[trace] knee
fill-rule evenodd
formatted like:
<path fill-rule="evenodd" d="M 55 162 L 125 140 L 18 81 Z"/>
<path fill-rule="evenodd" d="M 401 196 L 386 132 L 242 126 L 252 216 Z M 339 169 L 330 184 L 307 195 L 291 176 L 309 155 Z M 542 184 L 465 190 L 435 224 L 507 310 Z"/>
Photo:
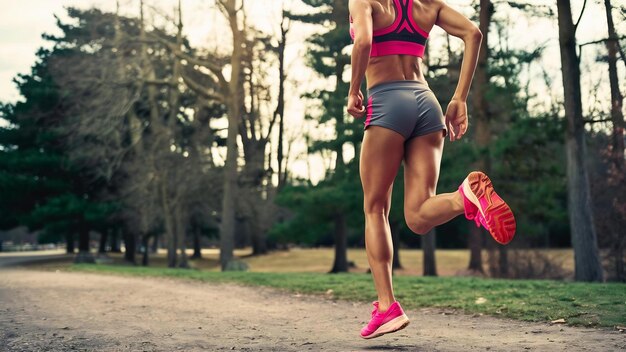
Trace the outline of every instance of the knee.
<path fill-rule="evenodd" d="M 388 206 L 387 199 L 380 198 L 382 199 L 369 199 L 364 200 L 364 205 L 363 209 L 365 215 L 375 215 L 386 214 L 387 208 Z"/>
<path fill-rule="evenodd" d="M 428 233 L 433 227 L 428 223 L 420 216 L 419 211 L 405 211 L 405 221 L 410 230 L 415 233 L 419 235 L 424 235 Z"/>
<path fill-rule="evenodd" d="M 413 222 L 408 222 L 407 220 L 407 225 L 411 231 L 412 231 L 416 234 L 421 235 L 426 235 L 432 228 L 432 226 L 423 223 Z"/>

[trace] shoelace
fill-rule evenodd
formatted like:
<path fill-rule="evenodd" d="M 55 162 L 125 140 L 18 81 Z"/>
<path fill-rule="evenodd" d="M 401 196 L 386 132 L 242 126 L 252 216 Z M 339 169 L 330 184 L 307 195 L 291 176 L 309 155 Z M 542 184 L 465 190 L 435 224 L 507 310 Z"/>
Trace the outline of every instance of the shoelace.
<path fill-rule="evenodd" d="M 376 314 L 378 311 L 378 302 L 374 302 L 373 304 L 374 308 L 371 313 L 371 317 L 373 318 Z"/>

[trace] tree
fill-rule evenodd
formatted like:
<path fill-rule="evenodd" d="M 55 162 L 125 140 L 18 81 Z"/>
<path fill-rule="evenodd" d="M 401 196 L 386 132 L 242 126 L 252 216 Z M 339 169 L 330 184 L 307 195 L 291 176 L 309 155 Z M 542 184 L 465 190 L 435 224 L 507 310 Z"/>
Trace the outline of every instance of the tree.
<path fill-rule="evenodd" d="M 332 267 L 329 273 L 348 272 L 347 243 L 350 227 L 354 227 L 357 222 L 362 226 L 364 219 L 360 211 L 361 207 L 362 190 L 359 183 L 355 182 L 351 175 L 344 178 L 335 177 L 331 180 L 324 180 L 315 187 L 308 185 L 287 185 L 282 189 L 277 198 L 278 204 L 289 208 L 293 211 L 293 217 L 273 228 L 272 235 L 275 239 L 285 242 L 312 244 L 320 244 L 335 243 L 335 253 Z M 362 232 L 362 227 L 357 227 Z"/>
<path fill-rule="evenodd" d="M 434 228 L 425 235 L 421 237 L 422 244 L 423 258 L 423 276 L 437 276 L 436 261 L 435 257 L 436 235 L 436 228 Z"/>
<path fill-rule="evenodd" d="M 335 165 L 328 170 L 327 180 L 315 186 L 314 192 L 330 195 L 329 192 L 336 191 L 342 186 L 354 190 L 354 184 L 358 185 L 357 158 L 354 158 L 348 166 L 343 155 L 344 145 L 348 144 L 352 146 L 357 155 L 362 135 L 362 128 L 344 114 L 345 99 L 350 85 L 343 80 L 343 74 L 346 67 L 350 62 L 349 55 L 343 54 L 343 49 L 350 44 L 348 16 L 348 0 L 301 0 L 306 4 L 318 10 L 310 14 L 302 15 L 290 13 L 289 17 L 297 21 L 316 24 L 327 22 L 333 25 L 329 31 L 319 34 L 313 35 L 308 41 L 311 46 L 309 50 L 308 63 L 314 70 L 324 77 L 337 79 L 334 87 L 313 92 L 307 97 L 319 100 L 323 108 L 321 114 L 315 118 L 320 126 L 326 124 L 334 127 L 335 135 L 330 140 L 316 141 L 310 146 L 310 150 L 316 152 L 331 151 Z M 335 210 L 323 221 L 329 221 L 334 224 L 335 259 L 331 272 L 339 272 L 348 271 L 347 248 L 347 238 L 348 232 L 346 226 L 348 219 L 346 211 L 342 204 L 332 203 L 336 200 L 332 197 L 324 199 L 317 198 L 321 201 L 318 206 Z M 322 187 L 330 187 L 324 191 Z"/>
<path fill-rule="evenodd" d="M 140 18 L 125 18 L 115 14 L 103 14 L 96 10 L 71 12 L 83 26 L 66 26 L 64 37 L 54 38 L 58 46 L 67 48 L 69 54 L 58 60 L 55 74 L 65 90 L 76 92 L 75 96 L 65 100 L 71 108 L 71 122 L 64 126 L 70 141 L 70 154 L 94 179 L 103 178 L 109 195 L 124 202 L 124 211 L 115 218 L 125 223 L 126 259 L 134 263 L 135 244 L 138 240 L 143 243 L 144 253 L 143 263 L 147 263 L 148 241 L 163 232 L 168 249 L 168 265 L 186 267 L 187 260 L 185 251 L 188 225 L 193 215 L 197 217 L 201 208 L 207 219 L 215 217 L 216 208 L 213 202 L 215 193 L 221 193 L 221 188 L 208 186 L 206 182 L 212 182 L 219 169 L 212 160 L 211 149 L 218 141 L 208 122 L 213 117 L 222 117 L 224 109 L 213 100 L 200 100 L 198 94 L 181 84 L 184 68 L 175 52 L 193 52 L 182 34 L 182 10 L 179 5 L 177 13 L 176 31 L 173 35 L 155 26 L 149 32 L 144 16 L 143 2 L 139 2 Z"/>
<path fill-rule="evenodd" d="M 476 167 L 489 175 L 491 167 L 490 156 L 488 152 L 491 141 L 491 123 L 492 117 L 487 98 L 487 94 L 489 79 L 488 69 L 489 47 L 489 31 L 494 8 L 490 0 L 480 0 L 479 21 L 479 28 L 483 35 L 483 42 L 480 47 L 478 60 L 473 82 L 472 101 L 474 116 L 474 124 L 473 128 L 477 148 L 479 149 L 479 158 L 476 163 Z M 482 261 L 482 249 L 483 231 L 476 227 L 471 227 L 469 239 L 470 255 L 469 270 L 483 272 Z M 489 252 L 490 257 L 494 256 L 491 248 Z"/>
<path fill-rule="evenodd" d="M 626 210 L 625 201 L 626 177 L 624 173 L 626 168 L 624 156 L 624 129 L 625 125 L 623 112 L 623 96 L 620 91 L 619 78 L 617 68 L 617 53 L 621 50 L 612 15 L 612 6 L 610 0 L 604 0 L 607 21 L 608 37 L 606 44 L 608 51 L 608 64 L 611 95 L 611 119 L 613 126 L 610 158 L 611 162 L 609 184 L 615 191 L 611 208 L 615 219 L 612 223 L 614 224 L 610 230 L 611 236 L 611 250 L 614 263 L 615 276 L 617 280 L 626 281 L 626 271 L 624 267 L 624 250 L 626 246 L 624 231 L 626 224 Z"/>
<path fill-rule="evenodd" d="M 105 244 L 106 233 L 113 230 L 112 242 L 116 245 L 118 232 L 122 230 L 126 246 L 125 258 L 134 264 L 136 243 L 139 239 L 147 250 L 149 239 L 165 232 L 170 266 L 186 266 L 186 234 L 191 225 L 207 228 L 217 220 L 219 207 L 213 200 L 221 198 L 222 188 L 213 186 L 217 177 L 223 179 L 221 169 L 212 159 L 213 148 L 224 143 L 210 126 L 211 118 L 224 116 L 225 107 L 213 98 L 203 99 L 180 83 L 186 69 L 176 52 L 195 53 L 182 35 L 182 9 L 178 8 L 177 32 L 173 35 L 154 25 L 149 31 L 143 15 L 144 3 L 140 2 L 140 18 L 128 18 L 94 9 L 83 11 L 69 7 L 68 14 L 78 25 L 57 22 L 61 35 L 43 35 L 55 44 L 52 51 L 42 51 L 42 60 L 34 68 L 32 77 L 24 76 L 22 92 L 27 102 L 2 106 L 2 115 L 13 124 L 0 132 L 0 163 L 9 166 L 6 185 L 15 189 L 15 200 L 20 199 L 24 206 L 2 219 L 7 225 L 28 224 L 33 228 L 44 228 L 43 236 L 50 239 L 61 234 L 68 236 L 68 249 L 72 249 L 74 235 L 78 235 L 81 252 L 87 252 L 90 229 L 101 233 L 101 247 Z M 29 191 L 15 188 L 23 180 L 35 197 L 28 197 Z M 0 208 L 13 203 L 3 196 Z M 146 249 L 143 262 L 148 263 Z"/>
<path fill-rule="evenodd" d="M 279 67 L 279 88 L 278 101 L 274 114 L 275 118 L 280 115 L 277 152 L 278 172 L 278 189 L 282 188 L 286 182 L 288 173 L 286 162 L 283 162 L 285 153 L 284 148 L 284 126 L 285 90 L 285 82 L 287 78 L 285 71 L 285 52 L 287 39 L 287 35 L 290 29 L 290 22 L 286 12 L 283 8 L 280 26 L 280 38 L 278 42 L 278 46 L 275 49 L 278 55 Z"/>
<path fill-rule="evenodd" d="M 21 75 L 14 80 L 24 101 L 13 104 L 2 104 L 0 112 L 2 119 L 8 122 L 8 126 L 0 127 L 0 193 L 0 209 L 3 215 L 0 219 L 0 229 L 7 230 L 23 224 L 37 205 L 48 199 L 62 194 L 71 188 L 67 172 L 62 168 L 63 160 L 63 150 L 56 141 L 56 136 L 50 132 L 49 125 L 63 116 L 63 107 L 59 102 L 58 89 L 48 72 L 47 60 L 51 53 L 40 49 L 37 55 L 40 61 L 34 65 L 30 75 Z"/>
<path fill-rule="evenodd" d="M 51 71 L 55 59 L 67 55 L 67 50 L 56 48 L 51 51 L 41 49 L 38 53 L 39 60 L 34 66 L 30 75 L 21 75 L 15 81 L 24 99 L 16 104 L 2 106 L 2 117 L 11 123 L 8 128 L 0 128 L 0 163 L 4 166 L 0 175 L 0 189 L 3 195 L 0 207 L 4 215 L 1 227 L 8 228 L 18 225 L 27 225 L 31 231 L 42 230 L 40 239 L 44 241 L 58 241 L 61 234 L 67 236 L 68 252 L 73 252 L 74 235 L 79 234 L 79 252 L 76 258 L 77 262 L 93 262 L 89 249 L 89 231 L 100 224 L 106 223 L 117 208 L 114 202 L 103 201 L 100 195 L 99 187 L 101 183 L 91 180 L 88 174 L 82 172 L 77 162 L 68 157 L 67 136 L 63 134 L 60 128 L 66 122 L 70 110 L 65 98 L 76 91 L 62 91 Z"/>
<path fill-rule="evenodd" d="M 119 57 L 123 53 L 128 53 L 119 43 L 119 34 L 123 28 L 127 29 L 132 26 L 132 21 L 120 21 L 117 15 L 104 13 L 96 9 L 85 11 L 69 8 L 68 15 L 78 21 L 79 26 L 70 26 L 59 21 L 57 25 L 61 30 L 61 36 L 47 35 L 43 36 L 55 44 L 55 50 L 62 54 L 50 58 L 50 72 L 62 91 L 72 92 L 61 97 L 66 109 L 66 117 L 56 126 L 58 134 L 62 134 L 67 157 L 75 167 L 75 173 L 83 174 L 87 185 L 98 192 L 97 197 L 111 201 L 120 190 L 120 178 L 121 170 L 129 149 L 124 140 L 125 124 L 123 116 L 130 110 L 138 96 L 136 86 L 126 75 Z M 125 233 L 126 251 L 125 258 L 134 263 L 135 238 Z M 127 58 L 127 67 L 138 62 L 130 54 Z"/>
<path fill-rule="evenodd" d="M 222 269 L 226 270 L 229 262 L 233 260 L 233 252 L 235 244 L 235 216 L 238 205 L 236 200 L 240 194 L 238 166 L 239 154 L 237 139 L 241 131 L 245 109 L 245 101 L 246 93 L 244 87 L 247 78 L 245 74 L 246 64 L 246 56 L 250 53 L 249 48 L 250 43 L 247 39 L 248 28 L 246 24 L 242 2 L 235 0 L 217 0 L 217 6 L 227 19 L 232 37 L 232 50 L 228 58 L 212 53 L 203 56 L 182 50 L 183 48 L 161 40 L 162 44 L 177 57 L 177 61 L 183 66 L 182 73 L 182 78 L 187 87 L 206 99 L 218 101 L 225 106 L 228 125 L 226 143 L 226 158 L 223 170 L 222 188 L 223 188 L 220 229 L 220 261 Z M 230 67 L 230 76 L 228 80 L 223 71 L 225 65 Z"/>
<path fill-rule="evenodd" d="M 272 181 L 273 172 L 269 166 L 271 162 L 271 152 L 268 156 L 267 151 L 274 127 L 279 116 L 283 119 L 284 111 L 284 55 L 286 35 L 285 25 L 281 23 L 281 37 L 276 48 L 272 44 L 272 38 L 264 35 L 257 31 L 249 30 L 251 37 L 246 39 L 246 52 L 244 57 L 245 89 L 249 103 L 245 104 L 239 134 L 242 142 L 245 162 L 240 177 L 241 193 L 238 199 L 238 209 L 244 219 L 251 237 L 253 255 L 266 254 L 268 250 L 266 234 L 274 219 L 275 209 L 274 204 L 275 188 Z M 278 101 L 271 119 L 265 119 L 262 110 L 269 110 L 272 96 L 270 87 L 266 82 L 274 64 L 272 57 L 276 53 L 278 57 L 279 81 Z M 279 147 L 283 148 L 280 141 L 283 136 L 279 130 Z M 279 155 L 284 151 L 278 150 Z"/>
<path fill-rule="evenodd" d="M 578 23 L 573 24 L 570 0 L 557 0 L 560 51 L 564 92 L 565 112 L 567 122 L 566 137 L 567 170 L 568 188 L 568 204 L 570 228 L 575 257 L 575 280 L 580 281 L 603 281 L 603 273 L 598 251 L 597 241 L 591 208 L 591 198 L 589 187 L 587 167 L 585 163 L 585 138 L 584 122 L 582 112 L 579 59 L 576 53 L 576 31 Z"/>
<path fill-rule="evenodd" d="M 227 154 L 224 168 L 223 193 L 220 236 L 220 261 L 222 270 L 226 269 L 233 256 L 235 232 L 235 199 L 238 192 L 237 177 L 238 179 L 237 167 L 239 154 L 237 144 L 237 140 L 241 118 L 241 100 L 244 96 L 243 85 L 242 63 L 244 54 L 245 28 L 241 28 L 239 19 L 241 11 L 237 0 L 218 0 L 217 4 L 227 17 L 231 30 L 233 47 L 230 59 L 231 76 L 229 82 L 221 81 L 228 86 L 228 94 L 225 98 L 228 114 Z"/>

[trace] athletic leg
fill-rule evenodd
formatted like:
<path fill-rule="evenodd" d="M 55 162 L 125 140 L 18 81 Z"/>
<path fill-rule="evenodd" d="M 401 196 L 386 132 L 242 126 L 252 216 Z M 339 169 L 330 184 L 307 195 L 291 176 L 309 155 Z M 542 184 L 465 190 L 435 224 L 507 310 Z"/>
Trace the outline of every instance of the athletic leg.
<path fill-rule="evenodd" d="M 404 153 L 404 137 L 395 131 L 377 126 L 370 126 L 365 132 L 361 150 L 360 163 L 360 173 L 364 195 L 365 233 L 366 250 L 379 301 L 379 311 L 385 311 L 395 300 L 393 293 L 391 271 L 393 249 L 388 218 L 392 186 Z"/>
<path fill-rule="evenodd" d="M 370 126 L 365 133 L 361 152 L 360 171 L 364 194 L 364 201 L 366 248 L 367 255 L 378 296 L 378 301 L 374 303 L 374 308 L 371 319 L 367 325 L 361 329 L 360 336 L 366 339 L 374 338 L 403 329 L 409 324 L 409 319 L 404 313 L 399 303 L 395 301 L 393 291 L 391 274 L 393 249 L 388 219 L 391 203 L 392 186 L 404 152 L 404 136 L 392 130 L 376 126 Z"/>
<path fill-rule="evenodd" d="M 443 146 L 443 138 L 441 133 L 436 132 L 408 140 L 405 150 L 405 219 L 410 229 L 417 234 L 425 234 L 435 226 L 442 224 L 461 214 L 465 213 L 467 219 L 472 220 L 486 228 L 498 243 L 507 244 L 513 239 L 516 228 L 515 218 L 510 208 L 495 191 L 489 178 L 483 172 L 471 172 L 456 192 L 435 195 Z"/>
<path fill-rule="evenodd" d="M 404 209 L 406 223 L 411 230 L 418 234 L 425 234 L 435 226 L 442 224 L 463 213 L 464 209 L 463 200 L 459 192 L 446 193 L 435 195 L 443 149 L 444 137 L 440 130 L 426 135 L 413 138 L 406 142 L 404 159 L 405 163 L 405 186 Z"/>

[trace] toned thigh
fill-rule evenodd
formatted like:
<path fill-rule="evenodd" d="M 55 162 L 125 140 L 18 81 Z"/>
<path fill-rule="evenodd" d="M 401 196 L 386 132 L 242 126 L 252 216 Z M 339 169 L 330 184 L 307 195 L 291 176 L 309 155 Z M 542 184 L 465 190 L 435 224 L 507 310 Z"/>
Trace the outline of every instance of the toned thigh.
<path fill-rule="evenodd" d="M 360 164 L 360 173 L 364 196 L 364 208 L 365 212 L 372 212 L 383 211 L 388 216 L 390 205 L 390 199 L 393 183 L 404 154 L 404 137 L 398 133 L 392 130 L 377 126 L 370 126 L 365 132 L 361 149 Z"/>
<path fill-rule="evenodd" d="M 405 189 L 404 196 L 404 205 L 405 215 L 410 211 L 417 211 L 423 202 L 436 194 L 436 190 L 439 174 L 444 142 L 444 133 L 441 130 L 411 139 L 405 145 L 404 163 L 405 161 L 404 174 Z"/>

